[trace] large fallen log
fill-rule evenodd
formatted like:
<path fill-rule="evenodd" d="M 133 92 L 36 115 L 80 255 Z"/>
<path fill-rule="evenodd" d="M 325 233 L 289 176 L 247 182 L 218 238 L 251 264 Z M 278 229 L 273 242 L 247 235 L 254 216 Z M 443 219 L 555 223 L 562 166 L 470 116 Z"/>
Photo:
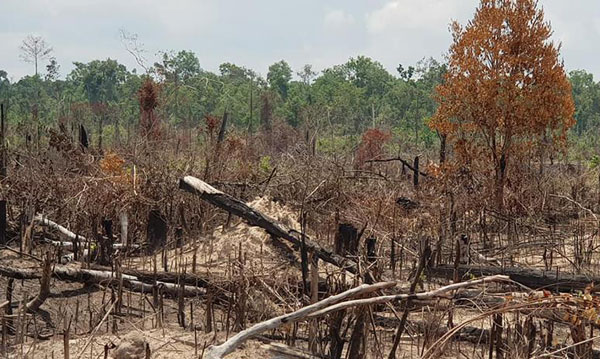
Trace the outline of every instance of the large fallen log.
<path fill-rule="evenodd" d="M 48 243 L 57 246 L 72 250 L 73 246 L 72 242 L 77 240 L 82 243 L 89 241 L 83 236 L 75 233 L 71 231 L 67 228 L 49 219 L 43 215 L 37 214 L 34 218 L 34 222 L 39 225 L 53 229 L 57 231 L 61 236 L 70 241 L 70 242 L 47 240 Z M 122 243 L 113 243 L 113 249 L 120 249 L 128 247 Z M 139 245 L 134 244 L 130 244 L 129 248 L 133 248 L 135 249 L 139 248 Z"/>
<path fill-rule="evenodd" d="M 294 230 L 287 227 L 241 201 L 229 195 L 218 190 L 199 179 L 192 176 L 187 176 L 179 181 L 179 187 L 184 190 L 198 195 L 204 200 L 243 219 L 253 226 L 257 226 L 262 228 L 273 236 L 287 240 L 299 248 L 302 242 L 301 238 L 302 234 Z M 314 253 L 322 260 L 353 273 L 358 273 L 358 268 L 355 262 L 334 253 L 324 248 L 317 243 L 313 241 L 305 235 L 305 243 L 308 250 Z"/>
<path fill-rule="evenodd" d="M 469 266 L 465 265 L 458 268 L 459 276 L 464 277 L 471 275 L 476 276 L 505 275 L 509 276 L 511 280 L 533 289 L 545 289 L 566 292 L 578 290 L 583 290 L 590 285 L 600 283 L 600 277 L 596 276 L 580 275 L 576 275 L 551 271 L 545 271 L 537 269 L 526 268 L 481 266 Z M 454 275 L 454 266 L 448 265 L 441 265 L 429 269 L 427 273 L 430 276 L 452 279 Z M 594 287 L 596 291 L 600 290 L 600 287 Z"/>
<path fill-rule="evenodd" d="M 206 288 L 211 288 L 216 286 L 215 282 L 207 280 L 207 279 L 196 274 L 190 273 L 181 273 L 157 271 L 156 273 L 152 271 L 128 268 L 122 268 L 122 273 L 128 275 L 136 277 L 143 282 L 150 283 L 154 281 L 155 279 L 160 282 L 181 283 L 190 286 Z M 112 270 L 108 267 L 96 265 L 92 265 L 92 269 L 109 272 Z"/>
<path fill-rule="evenodd" d="M 52 270 L 52 277 L 60 280 L 85 283 L 94 283 L 109 286 L 115 286 L 119 285 L 120 281 L 115 272 L 98 270 L 77 268 L 72 266 L 56 265 Z M 170 296 L 179 296 L 181 289 L 178 284 L 159 281 L 152 281 L 142 280 L 136 276 L 125 274 L 121 274 L 123 285 L 130 290 L 137 292 L 151 293 L 155 285 L 164 293 Z M 0 275 L 11 278 L 20 279 L 38 279 L 42 278 L 39 269 L 16 268 L 2 265 L 0 268 Z M 183 295 L 188 297 L 201 296 L 206 294 L 206 288 L 191 286 L 184 286 Z"/>
<path fill-rule="evenodd" d="M 71 240 L 75 240 L 77 239 L 85 243 L 86 238 L 80 235 L 78 235 L 64 227 L 42 215 L 43 214 L 37 214 L 34 218 L 34 222 L 39 225 L 51 228 L 59 232 L 62 236 Z"/>

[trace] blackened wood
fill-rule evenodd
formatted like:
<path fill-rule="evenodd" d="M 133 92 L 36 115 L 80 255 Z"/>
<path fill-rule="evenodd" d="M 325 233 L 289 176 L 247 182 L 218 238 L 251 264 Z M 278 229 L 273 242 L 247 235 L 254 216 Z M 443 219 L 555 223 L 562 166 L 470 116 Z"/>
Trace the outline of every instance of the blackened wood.
<path fill-rule="evenodd" d="M 412 304 L 412 299 L 408 298 L 404 303 L 404 311 L 399 324 L 396 330 L 392 347 L 388 356 L 388 359 L 396 359 L 396 351 L 399 346 L 401 338 L 407 322 L 411 304 Z M 431 254 L 431 249 L 427 244 L 424 250 L 422 251 L 418 266 L 415 272 L 415 276 L 413 280 L 409 289 L 409 294 L 414 294 L 416 290 L 417 285 L 425 268 L 425 266 L 428 261 Z"/>
<path fill-rule="evenodd" d="M 447 135 L 445 134 L 441 134 L 439 135 L 440 141 L 440 145 L 439 160 L 440 164 L 444 164 L 446 159 L 446 145 Z"/>
<path fill-rule="evenodd" d="M 364 358 L 364 354 L 365 348 L 363 346 L 364 342 L 365 330 L 365 325 L 366 308 L 357 308 L 357 312 L 356 319 L 349 343 L 349 348 L 348 352 L 349 354 L 348 358 L 355 358 L 360 359 Z"/>
<path fill-rule="evenodd" d="M 217 141 L 218 143 L 222 143 L 225 137 L 226 130 L 228 118 L 228 113 L 229 112 L 225 111 L 222 118 L 221 125 L 218 135 Z"/>
<path fill-rule="evenodd" d="M 111 258 L 112 260 L 113 240 L 113 231 L 112 224 L 113 224 L 112 220 L 106 219 L 102 219 L 102 225 L 106 237 L 99 237 L 100 245 L 100 260 L 101 264 L 106 265 L 112 263 Z"/>
<path fill-rule="evenodd" d="M 343 256 L 351 255 L 356 256 L 358 249 L 358 230 L 352 225 L 343 223 L 338 226 L 338 232 L 335 239 L 335 250 L 336 254 Z"/>
<path fill-rule="evenodd" d="M 152 252 L 165 245 L 167 241 L 167 224 L 165 219 L 162 215 L 158 209 L 154 209 L 149 212 L 147 231 L 147 242 L 149 251 Z"/>
<path fill-rule="evenodd" d="M 302 274 L 303 290 L 303 294 L 308 296 L 310 292 L 309 293 L 308 277 L 309 273 L 308 264 L 308 253 L 304 235 L 302 235 L 301 238 L 301 268 Z"/>
<path fill-rule="evenodd" d="M 80 144 L 83 148 L 87 148 L 89 147 L 89 143 L 88 136 L 87 132 L 83 124 L 80 124 L 79 131 L 79 140 Z"/>
<path fill-rule="evenodd" d="M 59 265 L 55 265 L 52 270 L 52 277 L 65 281 L 85 283 L 97 283 L 101 282 L 104 285 L 109 285 L 115 287 L 120 285 L 121 280 L 118 279 L 115 273 L 109 269 L 104 271 L 100 270 L 93 270 L 76 268 L 71 266 Z M 0 275 L 10 278 L 17 279 L 40 279 L 43 277 L 38 268 L 16 268 L 9 266 L 0 265 Z M 133 291 L 147 293 L 151 292 L 154 280 L 147 279 L 148 277 L 128 275 L 123 273 L 122 278 L 123 285 Z M 176 298 L 180 293 L 180 287 L 174 283 L 158 281 L 156 286 L 165 294 Z M 205 295 L 206 289 L 192 284 L 184 288 L 184 296 L 191 297 Z"/>
<path fill-rule="evenodd" d="M 413 183 L 414 187 L 418 187 L 419 183 L 419 156 L 416 156 L 414 160 L 413 173 Z"/>
<path fill-rule="evenodd" d="M 176 228 L 175 230 L 176 248 L 181 248 L 183 245 L 183 229 L 180 227 Z"/>
<path fill-rule="evenodd" d="M 376 238 L 374 237 L 369 237 L 366 242 L 367 252 L 367 260 L 369 264 L 375 263 L 377 259 L 376 252 Z"/>

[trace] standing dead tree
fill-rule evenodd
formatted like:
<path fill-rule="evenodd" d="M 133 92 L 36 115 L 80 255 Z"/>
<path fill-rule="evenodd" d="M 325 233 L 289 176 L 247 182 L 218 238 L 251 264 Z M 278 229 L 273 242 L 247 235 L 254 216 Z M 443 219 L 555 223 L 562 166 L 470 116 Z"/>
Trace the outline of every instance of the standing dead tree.
<path fill-rule="evenodd" d="M 35 71 L 35 75 L 38 75 L 38 62 L 48 57 L 53 50 L 51 46 L 49 46 L 41 36 L 37 36 L 29 35 L 23 41 L 21 47 L 20 45 L 21 54 L 20 56 L 23 61 L 34 64 Z"/>

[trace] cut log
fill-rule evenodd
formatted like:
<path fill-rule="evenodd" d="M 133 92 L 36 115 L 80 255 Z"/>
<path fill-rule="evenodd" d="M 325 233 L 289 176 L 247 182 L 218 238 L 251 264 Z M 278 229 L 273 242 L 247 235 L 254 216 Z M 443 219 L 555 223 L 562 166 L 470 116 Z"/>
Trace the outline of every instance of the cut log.
<path fill-rule="evenodd" d="M 247 221 L 250 225 L 260 227 L 273 236 L 287 240 L 293 244 L 299 249 L 302 244 L 301 237 L 301 233 L 287 227 L 237 199 L 216 189 L 208 184 L 197 178 L 191 176 L 187 176 L 179 180 L 179 187 L 184 190 L 198 195 L 204 200 Z M 322 260 L 353 273 L 358 273 L 358 268 L 355 262 L 334 253 L 324 248 L 305 235 L 305 243 L 306 247 L 310 252 L 314 253 Z"/>
<path fill-rule="evenodd" d="M 468 274 L 476 276 L 503 275 L 509 276 L 511 280 L 533 289 L 542 289 L 555 290 L 561 292 L 568 292 L 578 290 L 583 290 L 590 285 L 600 283 L 600 276 L 576 275 L 566 273 L 562 274 L 555 271 L 550 272 L 537 269 L 508 267 L 506 268 L 487 266 L 474 266 L 462 265 L 458 267 L 458 273 L 462 277 Z M 438 277 L 452 279 L 454 272 L 454 266 L 443 265 L 428 269 L 428 275 Z M 596 291 L 600 291 L 600 287 L 596 287 L 592 288 Z"/>
<path fill-rule="evenodd" d="M 52 277 L 60 280 L 85 283 L 94 283 L 109 286 L 119 286 L 119 281 L 115 272 L 87 269 L 76 268 L 71 266 L 57 265 L 52 269 Z M 11 278 L 20 279 L 40 279 L 42 276 L 37 269 L 14 268 L 9 266 L 0 266 L 0 275 Z M 148 283 L 135 276 L 122 273 L 123 285 L 133 291 L 138 292 L 151 293 L 155 282 Z M 161 288 L 162 292 L 170 296 L 176 297 L 180 294 L 181 288 L 179 284 L 157 281 L 156 285 Z M 206 288 L 191 286 L 186 286 L 184 290 L 184 295 L 189 297 L 198 296 L 202 296 L 206 294 Z"/>
<path fill-rule="evenodd" d="M 55 230 L 64 238 L 70 241 L 70 242 L 55 241 L 49 240 L 49 243 L 55 246 L 58 246 L 72 250 L 73 248 L 72 242 L 76 241 L 83 242 L 87 242 L 87 240 L 84 236 L 76 234 L 65 227 L 49 219 L 41 214 L 37 214 L 34 218 L 34 222 L 38 225 L 47 227 Z M 119 249 L 127 247 L 122 243 L 113 243 L 113 249 Z M 139 245 L 130 244 L 130 248 L 134 248 L 135 249 L 139 248 Z"/>
<path fill-rule="evenodd" d="M 57 231 L 64 237 L 71 240 L 75 240 L 76 238 L 84 243 L 86 240 L 86 238 L 80 235 L 79 236 L 71 231 L 55 222 L 50 220 L 46 217 L 38 213 L 34 218 L 34 222 L 39 225 L 51 228 Z"/>
<path fill-rule="evenodd" d="M 182 283 L 188 286 L 207 288 L 216 288 L 216 284 L 210 282 L 206 279 L 198 275 L 199 274 L 186 273 L 164 272 L 158 271 L 157 272 L 126 268 L 122 268 L 122 274 L 137 277 L 141 282 L 152 283 L 155 279 L 161 282 Z M 104 271 L 110 271 L 111 268 L 93 265 L 93 269 Z M 220 287 L 224 287 L 225 283 L 217 285 Z"/>

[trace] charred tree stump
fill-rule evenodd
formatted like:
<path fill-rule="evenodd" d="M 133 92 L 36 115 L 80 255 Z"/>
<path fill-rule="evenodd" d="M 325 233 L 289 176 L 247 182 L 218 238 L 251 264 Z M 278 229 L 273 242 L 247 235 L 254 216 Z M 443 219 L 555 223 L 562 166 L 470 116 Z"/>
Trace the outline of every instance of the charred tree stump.
<path fill-rule="evenodd" d="M 112 220 L 108 220 L 102 219 L 102 225 L 106 238 L 101 236 L 99 237 L 100 247 L 100 261 L 102 265 L 107 265 L 111 263 L 112 254 L 113 246 L 113 233 L 112 224 L 113 224 Z"/>
<path fill-rule="evenodd" d="M 83 124 L 80 124 L 79 129 L 79 140 L 80 144 L 83 149 L 87 149 L 89 147 L 89 143 L 88 136 L 87 132 Z"/>
<path fill-rule="evenodd" d="M 161 214 L 159 210 L 154 209 L 149 212 L 147 231 L 147 240 L 148 248 L 149 252 L 153 252 L 166 244 L 167 240 L 167 224 L 165 218 Z"/>
<path fill-rule="evenodd" d="M 338 228 L 338 232 L 335 238 L 335 253 L 341 255 L 341 256 L 354 255 L 358 252 L 358 231 L 353 225 L 349 224 L 340 224 Z"/>
<path fill-rule="evenodd" d="M 419 185 L 419 156 L 416 156 L 414 160 L 413 171 L 413 184 L 416 189 Z"/>

